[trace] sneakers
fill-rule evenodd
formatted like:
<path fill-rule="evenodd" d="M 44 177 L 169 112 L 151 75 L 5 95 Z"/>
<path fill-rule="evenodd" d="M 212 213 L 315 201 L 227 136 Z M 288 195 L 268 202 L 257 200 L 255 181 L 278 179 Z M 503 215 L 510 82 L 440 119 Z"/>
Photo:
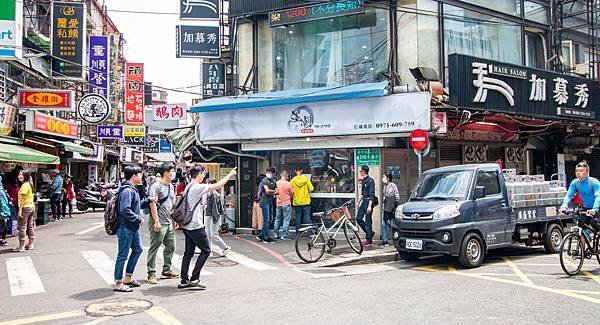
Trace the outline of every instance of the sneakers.
<path fill-rule="evenodd" d="M 33 245 L 26 245 L 25 248 L 25 250 L 34 250 L 35 248 L 35 246 Z"/>
<path fill-rule="evenodd" d="M 371 245 L 371 243 L 367 241 L 365 241 L 360 244 L 364 247 L 370 247 Z"/>
<path fill-rule="evenodd" d="M 186 282 L 182 281 L 182 283 L 177 287 L 180 289 L 200 290 L 204 290 L 206 289 L 206 285 L 202 284 L 199 279 L 194 281 Z"/>
<path fill-rule="evenodd" d="M 220 255 L 222 257 L 226 257 L 231 250 L 231 248 L 232 247 L 228 246 L 224 249 L 223 249 Z"/>
<path fill-rule="evenodd" d="M 275 242 L 275 240 L 270 238 L 265 238 L 267 239 L 263 239 L 262 242 L 265 243 L 269 243 L 271 244 Z"/>
<path fill-rule="evenodd" d="M 148 274 L 148 278 L 147 280 L 148 284 L 150 284 L 154 285 L 158 283 L 157 279 L 155 275 L 156 274 L 150 274 L 149 276 Z"/>
<path fill-rule="evenodd" d="M 25 248 L 23 247 L 17 247 L 13 249 L 13 252 L 25 252 Z"/>
<path fill-rule="evenodd" d="M 255 237 L 259 242 L 264 241 L 263 237 L 261 236 L 263 235 L 259 235 Z"/>
<path fill-rule="evenodd" d="M 0 240 L 0 246 L 7 246 L 8 244 L 9 243 L 5 240 Z"/>
<path fill-rule="evenodd" d="M 387 241 L 383 241 L 379 243 L 379 246 L 382 247 L 386 247 L 390 246 L 388 242 Z"/>
<path fill-rule="evenodd" d="M 167 272 L 162 272 L 161 276 L 162 276 L 163 279 L 174 279 L 179 277 L 179 275 L 175 273 L 171 272 L 173 271 L 169 271 Z"/>

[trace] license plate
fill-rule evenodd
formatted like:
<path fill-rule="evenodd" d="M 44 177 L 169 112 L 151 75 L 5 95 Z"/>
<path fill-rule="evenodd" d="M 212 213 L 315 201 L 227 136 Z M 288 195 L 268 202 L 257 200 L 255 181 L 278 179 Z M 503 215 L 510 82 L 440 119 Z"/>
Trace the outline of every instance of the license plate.
<path fill-rule="evenodd" d="M 405 247 L 406 249 L 417 250 L 422 250 L 423 241 L 421 240 L 406 239 Z"/>

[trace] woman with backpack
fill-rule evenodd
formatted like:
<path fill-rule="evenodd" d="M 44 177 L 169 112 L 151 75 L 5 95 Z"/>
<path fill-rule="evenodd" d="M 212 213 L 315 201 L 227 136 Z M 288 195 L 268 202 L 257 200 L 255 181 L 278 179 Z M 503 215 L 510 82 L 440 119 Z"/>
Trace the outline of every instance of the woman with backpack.
<path fill-rule="evenodd" d="M 216 253 L 213 249 L 215 243 L 221 249 L 220 256 L 225 257 L 230 251 L 231 247 L 226 244 L 219 234 L 219 228 L 222 222 L 222 217 L 225 213 L 223 204 L 220 193 L 216 190 L 208 193 L 207 200 L 207 204 L 205 212 L 205 218 L 204 222 L 206 226 L 206 230 L 209 241 L 209 246 L 215 257 Z M 217 184 L 216 180 L 211 180 L 209 184 Z"/>

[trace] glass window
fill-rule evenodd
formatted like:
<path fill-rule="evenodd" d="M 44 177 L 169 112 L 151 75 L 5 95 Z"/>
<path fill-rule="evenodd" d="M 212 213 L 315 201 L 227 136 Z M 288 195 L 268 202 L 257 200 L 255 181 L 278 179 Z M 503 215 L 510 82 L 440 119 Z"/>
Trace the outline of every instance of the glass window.
<path fill-rule="evenodd" d="M 544 24 L 548 24 L 548 7 L 531 1 L 524 1 L 524 18 L 533 21 Z"/>
<path fill-rule="evenodd" d="M 494 171 L 488 172 L 480 172 L 478 176 L 477 185 L 475 186 L 483 186 L 486 190 L 486 196 L 495 195 L 500 193 L 500 188 L 498 178 L 498 173 Z"/>
<path fill-rule="evenodd" d="M 483 58 L 521 65 L 522 60 L 521 47 L 521 29 L 520 25 L 515 23 L 491 16 L 480 14 L 464 9 L 448 5 L 444 5 L 444 35 L 445 39 L 444 43 L 446 55 L 457 53 Z"/>
<path fill-rule="evenodd" d="M 520 15 L 520 0 L 467 0 L 463 2 L 474 4 L 488 9 L 494 10 L 508 14 L 518 16 Z"/>
<path fill-rule="evenodd" d="M 365 14 L 302 23 L 294 25 L 273 28 L 272 43 L 265 43 L 260 46 L 272 46 L 272 54 L 274 76 L 272 90 L 283 90 L 342 85 L 381 80 L 382 74 L 386 71 L 388 62 L 388 11 L 383 9 L 367 8 Z"/>
<path fill-rule="evenodd" d="M 526 54 L 525 56 L 526 66 L 535 68 L 544 69 L 545 67 L 545 57 L 543 41 L 542 37 L 538 34 L 532 33 L 525 33 L 525 41 L 526 49 L 525 47 Z"/>
<path fill-rule="evenodd" d="M 466 198 L 472 175 L 472 171 L 453 171 L 451 172 L 425 174 L 419 181 L 411 195 L 410 200 L 425 200 L 438 199 L 442 200 L 447 199 L 462 199 Z"/>

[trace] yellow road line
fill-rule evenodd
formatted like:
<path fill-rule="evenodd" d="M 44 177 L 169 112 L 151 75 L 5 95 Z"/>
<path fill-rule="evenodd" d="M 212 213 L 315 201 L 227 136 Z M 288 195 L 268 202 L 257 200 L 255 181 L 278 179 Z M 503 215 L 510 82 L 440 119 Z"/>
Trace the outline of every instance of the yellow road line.
<path fill-rule="evenodd" d="M 183 323 L 181 322 L 173 316 L 165 309 L 161 307 L 153 307 L 149 309 L 145 311 L 145 312 L 151 316 L 161 324 L 168 325 L 183 325 Z"/>
<path fill-rule="evenodd" d="M 43 315 L 14 320 L 0 322 L 0 325 L 10 325 L 25 324 L 29 324 L 41 322 L 45 322 L 63 319 L 76 317 L 80 316 L 84 316 L 86 314 L 81 310 L 76 311 L 72 311 L 52 314 Z"/>
<path fill-rule="evenodd" d="M 502 258 L 504 261 L 511 269 L 516 275 L 518 275 L 521 280 L 525 283 L 531 285 L 533 285 L 533 283 L 517 266 L 507 257 L 502 257 Z"/>
<path fill-rule="evenodd" d="M 582 271 L 583 274 L 589 278 L 590 278 L 596 282 L 596 283 L 600 284 L 600 277 L 597 276 L 587 271 Z"/>

